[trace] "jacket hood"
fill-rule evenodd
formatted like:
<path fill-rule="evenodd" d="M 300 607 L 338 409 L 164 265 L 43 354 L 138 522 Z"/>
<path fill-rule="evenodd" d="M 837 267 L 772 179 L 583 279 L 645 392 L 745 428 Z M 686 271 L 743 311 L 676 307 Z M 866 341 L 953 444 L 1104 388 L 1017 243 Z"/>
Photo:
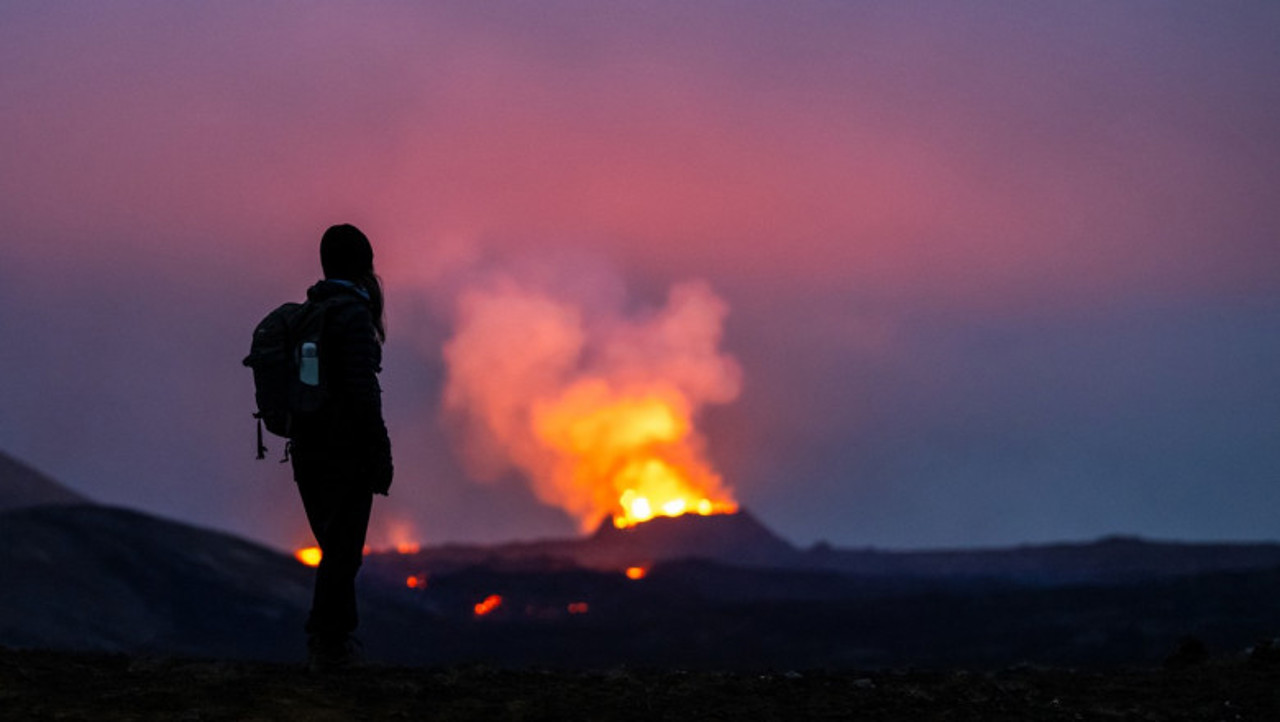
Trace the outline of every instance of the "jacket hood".
<path fill-rule="evenodd" d="M 369 301 L 368 293 L 358 286 L 346 281 L 335 279 L 325 279 L 314 284 L 307 291 L 308 300 L 317 302 L 344 295 L 367 302 Z"/>

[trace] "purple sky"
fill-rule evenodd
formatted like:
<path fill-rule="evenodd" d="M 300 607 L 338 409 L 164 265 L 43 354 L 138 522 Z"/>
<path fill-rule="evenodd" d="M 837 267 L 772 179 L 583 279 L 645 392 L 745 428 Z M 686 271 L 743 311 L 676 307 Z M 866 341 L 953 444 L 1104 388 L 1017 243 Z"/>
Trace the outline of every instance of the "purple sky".
<path fill-rule="evenodd" d="M 239 364 L 259 316 L 318 278 L 317 239 L 327 224 L 352 221 L 371 235 L 388 288 L 390 333 L 383 379 L 399 474 L 391 497 L 377 505 L 375 542 L 403 532 L 431 542 L 572 534 L 573 521 L 538 502 L 517 474 L 484 485 L 468 479 L 455 435 L 439 414 L 453 297 L 479 274 L 529 269 L 652 308 L 675 282 L 703 279 L 730 308 L 721 348 L 742 367 L 740 398 L 702 413 L 709 457 L 743 504 L 792 541 L 897 547 L 1004 544 L 1128 534 L 1187 539 L 1280 539 L 1280 30 L 1280 5 L 1270 2 L 857 3 L 720 1 L 599 3 L 558 1 L 531 3 L 4 2 L 0 17 L 0 447 L 90 496 L 292 547 L 308 538 L 285 466 L 253 460 L 251 377 Z"/>

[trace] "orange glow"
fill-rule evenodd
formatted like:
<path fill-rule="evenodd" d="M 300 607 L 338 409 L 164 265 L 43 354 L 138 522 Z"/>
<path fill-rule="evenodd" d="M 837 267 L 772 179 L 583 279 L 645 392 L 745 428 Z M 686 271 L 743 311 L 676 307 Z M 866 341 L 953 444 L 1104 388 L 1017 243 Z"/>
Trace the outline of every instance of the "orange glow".
<path fill-rule="evenodd" d="M 487 597 L 481 602 L 474 605 L 474 612 L 475 616 L 484 616 L 489 614 L 499 607 L 503 601 L 501 596 L 494 594 Z"/>
<path fill-rule="evenodd" d="M 321 549 L 317 546 L 311 546 L 309 547 L 301 548 L 295 551 L 294 555 L 297 560 L 305 565 L 312 567 L 318 566 L 322 557 Z"/>
<path fill-rule="evenodd" d="M 660 516 L 725 513 L 738 510 L 732 491 L 706 458 L 706 439 L 694 424 L 703 407 L 732 401 L 739 393 L 741 373 L 735 359 L 719 350 L 722 323 L 729 307 L 701 280 L 673 285 L 663 306 L 630 314 L 610 305 L 587 305 L 574 293 L 565 297 L 507 274 L 496 274 L 459 295 L 456 335 L 445 344 L 444 354 L 449 370 L 444 407 L 464 425 L 467 460 L 477 479 L 496 479 L 509 470 L 523 471 L 539 501 L 563 509 L 589 532 L 606 519 L 623 528 Z"/>
<path fill-rule="evenodd" d="M 589 612 L 589 604 L 586 602 L 573 602 L 568 605 L 567 609 L 570 614 L 584 614 Z"/>
<path fill-rule="evenodd" d="M 585 527 L 608 514 L 618 528 L 630 527 L 658 516 L 673 517 L 692 513 L 704 515 L 736 512 L 737 506 L 722 482 L 701 457 L 692 426 L 690 405 L 678 391 L 659 387 L 646 391 L 620 392 L 601 379 L 579 382 L 556 399 L 536 405 L 532 419 L 539 441 L 556 450 L 561 459 L 559 483 L 572 488 Z"/>
<path fill-rule="evenodd" d="M 411 575 L 406 580 L 406 586 L 411 589 L 424 588 L 426 587 L 427 579 L 425 574 Z"/>
<path fill-rule="evenodd" d="M 421 544 L 416 540 L 421 537 L 416 532 L 413 524 L 405 520 L 394 520 L 386 523 L 386 538 L 389 543 L 390 548 L 399 554 L 404 555 L 417 554 L 421 549 Z"/>
<path fill-rule="evenodd" d="M 639 580 L 645 578 L 648 572 L 648 568 L 641 566 L 630 566 L 625 571 L 625 575 L 632 580 Z"/>

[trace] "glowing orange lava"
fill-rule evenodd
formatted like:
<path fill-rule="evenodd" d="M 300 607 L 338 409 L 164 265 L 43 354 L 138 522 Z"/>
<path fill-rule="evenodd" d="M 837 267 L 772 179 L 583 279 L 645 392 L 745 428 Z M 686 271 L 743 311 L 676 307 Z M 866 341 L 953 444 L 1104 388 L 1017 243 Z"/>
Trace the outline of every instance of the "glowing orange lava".
<path fill-rule="evenodd" d="M 418 575 L 412 575 L 406 578 L 406 586 L 412 589 L 425 588 L 427 583 L 427 579 L 425 574 L 420 574 Z"/>
<path fill-rule="evenodd" d="M 625 571 L 625 575 L 632 580 L 639 580 L 645 578 L 648 572 L 648 568 L 641 566 L 630 566 Z"/>
<path fill-rule="evenodd" d="M 294 555 L 297 560 L 305 565 L 312 567 L 318 566 L 322 557 L 321 549 L 317 546 L 311 546 L 309 547 L 301 548 L 295 551 Z"/>
<path fill-rule="evenodd" d="M 481 602 L 474 605 L 474 613 L 476 617 L 488 615 L 500 606 L 503 600 L 501 596 L 494 594 L 487 597 Z"/>
<path fill-rule="evenodd" d="M 702 515 L 736 512 L 737 506 L 723 482 L 702 457 L 701 438 L 693 431 L 690 404 L 675 390 L 656 387 L 646 390 L 619 391 L 600 379 L 577 384 L 555 399 L 537 404 L 532 418 L 538 440 L 558 453 L 559 462 L 555 476 L 574 501 L 575 513 L 587 528 L 603 516 L 611 516 L 615 526 L 623 529 L 659 516 Z"/>

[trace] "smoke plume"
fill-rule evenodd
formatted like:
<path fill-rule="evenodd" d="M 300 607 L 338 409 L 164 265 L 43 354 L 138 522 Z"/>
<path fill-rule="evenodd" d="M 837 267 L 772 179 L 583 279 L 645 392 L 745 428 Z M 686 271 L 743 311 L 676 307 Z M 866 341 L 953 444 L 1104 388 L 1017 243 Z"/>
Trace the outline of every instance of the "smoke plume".
<path fill-rule="evenodd" d="M 704 281 L 672 285 L 662 306 L 629 312 L 622 305 L 499 273 L 462 290 L 457 301 L 454 334 L 444 347 L 447 374 L 444 411 L 461 425 L 466 463 L 474 476 L 490 480 L 514 469 L 527 479 L 538 500 L 564 510 L 586 530 L 610 514 L 619 525 L 656 516 L 733 510 L 731 491 L 705 458 L 705 440 L 694 424 L 704 405 L 730 402 L 739 394 L 741 375 L 737 362 L 719 348 L 727 306 Z"/>

